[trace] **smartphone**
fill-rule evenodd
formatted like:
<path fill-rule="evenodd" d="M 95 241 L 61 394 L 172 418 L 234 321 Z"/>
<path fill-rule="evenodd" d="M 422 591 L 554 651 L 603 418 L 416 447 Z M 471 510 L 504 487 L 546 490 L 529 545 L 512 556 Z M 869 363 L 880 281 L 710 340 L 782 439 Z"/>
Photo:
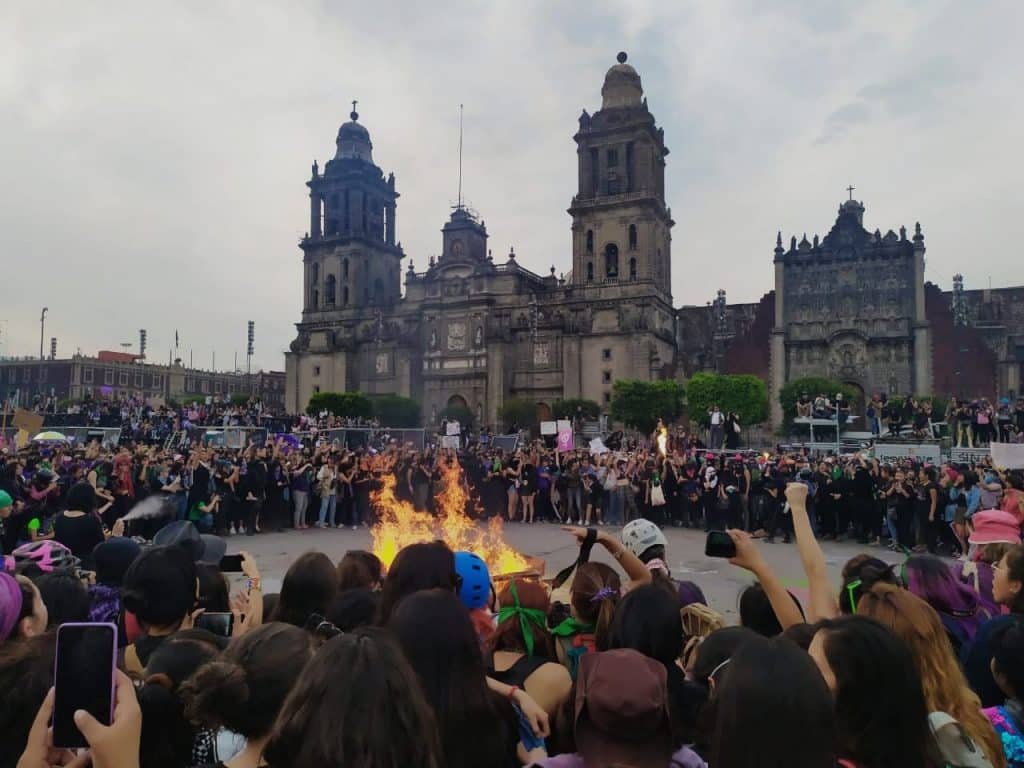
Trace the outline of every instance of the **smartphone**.
<path fill-rule="evenodd" d="M 55 697 L 52 723 L 54 747 L 61 749 L 85 748 L 89 745 L 73 721 L 73 714 L 78 710 L 85 710 L 102 724 L 109 726 L 112 722 L 117 654 L 117 627 L 109 623 L 65 623 L 57 629 L 54 681 Z"/>
<path fill-rule="evenodd" d="M 229 612 L 204 612 L 196 618 L 194 626 L 199 629 L 203 629 L 222 637 L 228 638 L 232 637 L 234 616 Z"/>
<path fill-rule="evenodd" d="M 710 531 L 707 537 L 705 549 L 705 555 L 709 557 L 724 558 L 731 558 L 736 556 L 736 549 L 735 544 L 729 535 L 724 531 Z"/>
<path fill-rule="evenodd" d="M 219 565 L 220 571 L 226 573 L 241 573 L 243 556 L 239 554 L 234 555 L 226 555 L 221 558 Z"/>

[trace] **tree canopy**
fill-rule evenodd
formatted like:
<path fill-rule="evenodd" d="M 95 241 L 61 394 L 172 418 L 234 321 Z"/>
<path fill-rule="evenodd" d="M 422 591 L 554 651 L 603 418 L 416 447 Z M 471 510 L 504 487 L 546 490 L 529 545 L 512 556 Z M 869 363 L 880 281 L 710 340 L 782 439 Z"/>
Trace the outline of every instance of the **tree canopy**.
<path fill-rule="evenodd" d="M 369 397 L 359 392 L 321 392 L 312 394 L 306 412 L 313 415 L 325 411 L 342 418 L 358 418 L 369 419 L 373 414 L 373 406 Z"/>
<path fill-rule="evenodd" d="M 769 402 L 767 386 L 761 378 L 753 375 L 726 375 L 702 372 L 694 375 L 687 383 L 687 396 L 690 418 L 703 423 L 707 423 L 707 412 L 716 403 L 723 412 L 736 411 L 743 425 L 753 425 L 763 423 L 769 419 Z"/>
<path fill-rule="evenodd" d="M 521 428 L 532 429 L 538 423 L 537 413 L 538 403 L 532 399 L 516 397 L 505 400 L 499 410 L 499 417 L 504 424 L 509 427 L 515 426 Z"/>
<path fill-rule="evenodd" d="M 388 394 L 370 397 L 374 415 L 382 426 L 404 428 L 413 428 L 421 426 L 421 413 L 419 403 L 414 399 L 394 394 Z"/>
<path fill-rule="evenodd" d="M 556 419 L 570 419 L 576 415 L 577 407 L 581 408 L 584 416 L 588 418 L 596 418 L 600 415 L 601 411 L 600 405 L 595 401 L 581 398 L 571 398 L 555 401 L 552 406 L 552 416 Z"/>
<path fill-rule="evenodd" d="M 677 419 L 684 410 L 685 389 L 673 378 L 650 382 L 646 381 L 624 380 L 616 381 L 613 386 L 611 405 L 611 414 L 613 418 L 647 433 L 653 430 L 659 418 L 667 424 Z"/>

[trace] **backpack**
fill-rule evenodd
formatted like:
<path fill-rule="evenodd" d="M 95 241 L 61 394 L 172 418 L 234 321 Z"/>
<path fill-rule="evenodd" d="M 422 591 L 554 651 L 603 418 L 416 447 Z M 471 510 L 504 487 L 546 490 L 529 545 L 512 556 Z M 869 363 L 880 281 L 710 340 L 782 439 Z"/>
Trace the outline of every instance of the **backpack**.
<path fill-rule="evenodd" d="M 966 732 L 958 721 L 945 712 L 933 712 L 928 716 L 928 721 L 938 753 L 946 768 L 992 768 L 992 764 L 982 751 Z"/>

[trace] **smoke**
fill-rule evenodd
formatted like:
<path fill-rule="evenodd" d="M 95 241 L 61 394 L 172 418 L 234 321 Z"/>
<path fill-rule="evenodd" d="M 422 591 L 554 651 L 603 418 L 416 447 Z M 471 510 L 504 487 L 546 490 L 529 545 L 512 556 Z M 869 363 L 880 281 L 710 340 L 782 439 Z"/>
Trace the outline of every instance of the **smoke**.
<path fill-rule="evenodd" d="M 150 496 L 135 505 L 122 519 L 126 522 L 130 522 L 136 520 L 144 520 L 170 516 L 174 514 L 174 507 L 169 501 L 158 496 Z"/>

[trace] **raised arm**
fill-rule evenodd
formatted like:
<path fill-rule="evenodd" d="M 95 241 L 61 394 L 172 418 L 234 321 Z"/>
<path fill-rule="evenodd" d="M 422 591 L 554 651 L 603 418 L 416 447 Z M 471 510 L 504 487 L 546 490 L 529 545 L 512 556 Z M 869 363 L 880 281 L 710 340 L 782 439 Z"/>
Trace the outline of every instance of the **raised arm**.
<path fill-rule="evenodd" d="M 772 568 L 768 564 L 748 533 L 742 530 L 728 529 L 727 533 L 736 545 L 736 556 L 730 559 L 730 563 L 750 571 L 759 581 L 783 630 L 793 625 L 803 623 L 804 619 L 795 603 Z"/>
<path fill-rule="evenodd" d="M 810 624 L 822 619 L 836 617 L 839 613 L 837 602 L 828 579 L 825 557 L 813 533 L 808 516 L 806 507 L 807 487 L 801 483 L 789 483 L 786 488 L 786 498 L 790 505 L 796 541 L 804 570 L 808 581 L 810 593 L 810 608 L 808 618 Z"/>

